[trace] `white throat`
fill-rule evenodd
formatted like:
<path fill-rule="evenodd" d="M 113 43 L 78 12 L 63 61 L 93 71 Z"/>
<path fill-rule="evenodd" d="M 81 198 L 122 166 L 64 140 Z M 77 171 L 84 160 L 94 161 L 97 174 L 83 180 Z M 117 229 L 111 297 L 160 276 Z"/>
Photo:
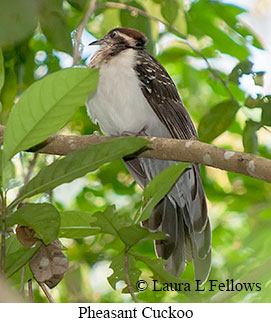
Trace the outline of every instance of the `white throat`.
<path fill-rule="evenodd" d="M 109 61 L 101 66 L 98 85 L 96 91 L 88 98 L 87 105 L 88 112 L 94 123 L 99 123 L 100 127 L 104 134 L 118 136 L 126 132 L 133 134 L 138 134 L 142 129 L 146 129 L 146 134 L 156 136 L 169 136 L 167 129 L 160 121 L 149 105 L 140 88 L 140 82 L 133 67 L 136 63 L 135 51 L 132 49 L 127 49 L 118 54 L 116 57 L 112 57 Z"/>

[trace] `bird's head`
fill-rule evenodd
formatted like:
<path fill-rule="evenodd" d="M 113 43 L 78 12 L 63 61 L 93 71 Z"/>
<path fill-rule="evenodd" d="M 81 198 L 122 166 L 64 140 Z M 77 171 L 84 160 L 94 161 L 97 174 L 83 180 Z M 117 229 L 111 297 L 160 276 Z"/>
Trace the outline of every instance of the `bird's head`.
<path fill-rule="evenodd" d="M 128 48 L 132 47 L 133 48 L 139 48 L 144 47 L 144 46 L 147 41 L 147 40 L 146 36 L 142 33 L 135 29 L 129 28 L 122 28 L 118 27 L 120 28 L 115 28 L 109 31 L 102 39 L 94 41 L 88 45 L 100 45 L 103 47 L 107 47 L 114 48 L 119 47 Z"/>
<path fill-rule="evenodd" d="M 100 64 L 107 61 L 114 56 L 118 55 L 121 51 L 131 48 L 137 50 L 144 49 L 145 43 L 146 45 L 147 40 L 146 36 L 142 33 L 135 29 L 129 28 L 123 28 L 119 27 L 111 30 L 102 38 L 91 43 L 88 45 L 99 45 L 102 47 L 98 51 L 93 57 L 90 62 L 90 67 L 99 67 Z"/>

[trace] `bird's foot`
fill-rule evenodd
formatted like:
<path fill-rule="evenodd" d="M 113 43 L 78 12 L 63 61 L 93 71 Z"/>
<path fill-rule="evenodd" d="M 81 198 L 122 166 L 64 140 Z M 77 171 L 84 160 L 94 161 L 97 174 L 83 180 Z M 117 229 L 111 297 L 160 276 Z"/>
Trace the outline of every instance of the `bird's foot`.
<path fill-rule="evenodd" d="M 96 129 L 93 133 L 94 136 L 100 137 L 101 135 L 102 134 L 98 131 Z"/>
<path fill-rule="evenodd" d="M 121 135 L 122 136 L 147 136 L 146 131 L 146 126 L 145 126 L 137 132 L 136 133 L 127 131 L 122 132 Z"/>

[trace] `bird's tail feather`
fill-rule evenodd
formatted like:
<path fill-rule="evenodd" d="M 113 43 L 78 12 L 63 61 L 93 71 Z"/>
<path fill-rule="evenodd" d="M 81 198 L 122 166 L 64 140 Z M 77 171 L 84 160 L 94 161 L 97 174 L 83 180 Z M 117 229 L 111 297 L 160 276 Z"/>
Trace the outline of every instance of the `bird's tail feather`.
<path fill-rule="evenodd" d="M 208 278 L 211 262 L 211 230 L 207 212 L 206 199 L 201 180 L 199 165 L 193 164 L 185 169 L 174 186 L 164 199 L 160 201 L 154 209 L 151 217 L 147 220 L 143 222 L 143 225 L 153 230 L 159 230 L 165 232 L 169 237 L 165 240 L 161 240 L 155 241 L 155 247 L 157 255 L 167 260 L 166 270 L 179 277 L 185 269 L 187 261 L 194 263 L 195 279 L 199 280 L 203 283 Z M 175 163 L 174 162 L 142 158 L 126 161 L 125 163 L 128 169 L 141 187 L 144 188 L 151 179 L 157 175 L 164 169 Z"/>
<path fill-rule="evenodd" d="M 168 234 L 168 239 L 156 241 L 155 246 L 157 255 L 167 260 L 166 270 L 179 277 L 183 272 L 187 261 L 194 263 L 195 279 L 200 280 L 202 284 L 208 278 L 211 262 L 211 231 L 207 211 L 206 201 L 201 179 L 198 165 L 193 165 L 186 168 L 178 180 L 173 195 L 169 193 L 154 209 L 151 217 L 142 224 L 151 229 L 160 230 Z M 184 204 L 180 205 L 175 201 L 183 200 Z M 178 192 L 182 196 L 176 197 L 176 187 Z"/>

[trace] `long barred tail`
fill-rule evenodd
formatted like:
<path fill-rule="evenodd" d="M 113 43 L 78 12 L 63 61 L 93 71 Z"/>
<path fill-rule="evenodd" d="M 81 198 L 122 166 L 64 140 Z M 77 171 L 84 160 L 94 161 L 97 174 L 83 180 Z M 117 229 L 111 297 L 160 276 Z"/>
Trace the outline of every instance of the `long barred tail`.
<path fill-rule="evenodd" d="M 164 232 L 168 235 L 168 239 L 155 241 L 155 247 L 157 255 L 163 259 L 167 259 L 166 270 L 176 276 L 180 276 L 185 269 L 187 261 L 193 262 L 194 266 L 195 278 L 203 283 L 208 277 L 211 265 L 211 230 L 207 210 L 205 194 L 203 188 L 198 165 L 194 164 L 185 169 L 172 189 L 162 201 L 154 208 L 152 216 L 148 220 L 144 221 L 143 225 L 153 230 L 159 230 Z M 139 184 L 144 187 L 150 179 L 174 162 L 162 161 L 147 159 L 140 159 L 140 163 L 136 160 L 126 162 L 127 167 Z M 144 174 L 144 176 L 138 176 Z"/>

